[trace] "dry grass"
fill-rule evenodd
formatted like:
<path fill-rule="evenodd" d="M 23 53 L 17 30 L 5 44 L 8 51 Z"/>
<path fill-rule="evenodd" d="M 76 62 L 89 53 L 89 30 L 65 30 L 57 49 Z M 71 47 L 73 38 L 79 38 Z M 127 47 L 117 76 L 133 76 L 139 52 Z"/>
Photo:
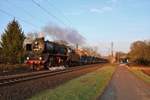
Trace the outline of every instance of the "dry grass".
<path fill-rule="evenodd" d="M 138 77 L 147 83 L 150 83 L 150 76 L 144 73 L 142 70 L 147 70 L 145 69 L 149 70 L 148 66 L 147 68 L 143 67 L 145 68 L 135 66 L 133 67 L 128 67 L 129 70 Z"/>
<path fill-rule="evenodd" d="M 28 65 L 22 64 L 13 64 L 15 65 L 9 64 L 0 64 L 0 76 L 7 75 L 17 74 L 31 71 L 31 70 Z"/>

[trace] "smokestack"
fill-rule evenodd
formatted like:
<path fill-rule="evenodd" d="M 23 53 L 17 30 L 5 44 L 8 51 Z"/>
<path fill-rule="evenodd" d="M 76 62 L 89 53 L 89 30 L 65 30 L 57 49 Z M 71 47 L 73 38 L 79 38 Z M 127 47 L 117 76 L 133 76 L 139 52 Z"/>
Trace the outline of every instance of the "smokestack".
<path fill-rule="evenodd" d="M 111 55 L 113 58 L 113 45 L 114 45 L 112 41 L 111 43 Z"/>
<path fill-rule="evenodd" d="M 41 31 L 38 35 L 39 39 L 40 38 L 44 37 L 44 33 L 42 32 Z"/>

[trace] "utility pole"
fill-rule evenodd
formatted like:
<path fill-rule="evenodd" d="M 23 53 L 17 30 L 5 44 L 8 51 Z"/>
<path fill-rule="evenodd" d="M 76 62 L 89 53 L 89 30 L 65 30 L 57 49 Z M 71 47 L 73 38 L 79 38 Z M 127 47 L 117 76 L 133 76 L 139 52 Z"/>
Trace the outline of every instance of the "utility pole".
<path fill-rule="evenodd" d="M 113 58 L 113 46 L 114 46 L 113 42 L 111 42 L 111 55 Z"/>
<path fill-rule="evenodd" d="M 76 49 L 78 50 L 78 42 L 76 45 Z"/>

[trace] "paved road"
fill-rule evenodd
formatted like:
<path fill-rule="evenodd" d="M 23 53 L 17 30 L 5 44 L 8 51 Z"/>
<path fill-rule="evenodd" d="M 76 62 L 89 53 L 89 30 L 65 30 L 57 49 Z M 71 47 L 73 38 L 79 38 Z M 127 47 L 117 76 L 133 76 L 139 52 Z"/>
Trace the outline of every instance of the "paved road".
<path fill-rule="evenodd" d="M 104 92 L 104 94 L 98 99 L 101 100 L 150 100 L 150 84 L 147 84 L 143 82 L 143 81 L 139 79 L 130 72 L 128 70 L 125 66 L 121 65 L 117 67 L 117 69 L 112 78 L 112 80 L 111 80 L 109 85 Z"/>

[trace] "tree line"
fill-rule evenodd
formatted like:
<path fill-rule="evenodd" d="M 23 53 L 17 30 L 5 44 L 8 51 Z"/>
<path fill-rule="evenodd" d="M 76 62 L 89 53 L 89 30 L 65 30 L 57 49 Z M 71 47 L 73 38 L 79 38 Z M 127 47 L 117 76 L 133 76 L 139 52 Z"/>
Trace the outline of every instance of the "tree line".
<path fill-rule="evenodd" d="M 130 52 L 128 54 L 129 60 L 134 63 L 136 64 L 149 65 L 150 65 L 150 41 L 136 41 L 132 43 L 130 48 Z"/>
<path fill-rule="evenodd" d="M 1 36 L 0 47 L 0 63 L 13 64 L 23 63 L 24 61 L 24 56 L 25 58 L 24 53 L 23 44 L 24 40 L 26 37 L 18 21 L 14 19 L 10 22 L 9 22 L 7 26 L 4 30 L 4 31 Z M 31 38 L 35 39 L 34 38 L 38 37 L 36 33 L 31 33 L 26 35 L 28 36 L 27 37 Z M 85 49 L 91 53 L 91 52 L 96 55 L 97 54 L 96 51 L 95 51 L 91 49 Z M 66 45 L 68 44 L 68 42 L 61 40 L 57 41 L 54 42 L 63 43 Z"/>
<path fill-rule="evenodd" d="M 25 36 L 25 35 L 18 21 L 14 19 L 10 22 L 9 22 L 7 26 L 4 30 L 4 31 L 1 36 L 0 45 L 0 63 L 9 63 L 11 64 L 22 63 L 24 59 L 23 40 L 24 42 Z M 130 52 L 128 53 L 128 57 L 130 61 L 137 64 L 150 65 L 150 41 L 136 41 L 131 44 Z"/>

